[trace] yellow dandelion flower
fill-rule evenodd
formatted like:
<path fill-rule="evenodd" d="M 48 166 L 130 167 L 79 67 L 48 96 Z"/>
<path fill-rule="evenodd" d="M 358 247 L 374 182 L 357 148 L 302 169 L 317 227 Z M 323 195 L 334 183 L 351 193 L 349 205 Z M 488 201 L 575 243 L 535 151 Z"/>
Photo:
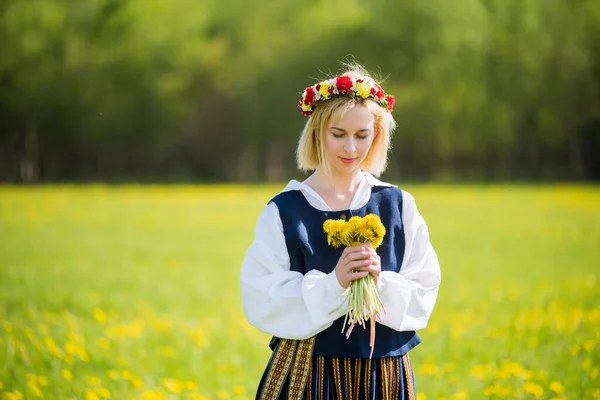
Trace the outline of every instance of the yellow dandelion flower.
<path fill-rule="evenodd" d="M 134 376 L 130 371 L 126 370 L 121 370 L 121 375 L 123 379 L 127 380 L 131 380 L 135 377 Z"/>
<path fill-rule="evenodd" d="M 233 393 L 237 395 L 242 395 L 246 393 L 246 390 L 244 386 L 240 385 L 237 385 L 233 387 Z"/>
<path fill-rule="evenodd" d="M 73 375 L 72 375 L 71 371 L 70 371 L 66 369 L 62 369 L 61 372 L 61 374 L 66 381 L 70 381 L 73 379 Z"/>
<path fill-rule="evenodd" d="M 161 378 L 161 383 L 169 392 L 174 393 L 179 393 L 183 390 L 183 386 L 182 382 L 176 379 L 167 378 L 163 378 L 162 380 Z"/>
<path fill-rule="evenodd" d="M 144 385 L 144 383 L 142 379 L 138 378 L 134 378 L 131 382 L 134 388 L 139 389 L 143 387 Z"/>
<path fill-rule="evenodd" d="M 36 381 L 32 380 L 29 380 L 28 385 L 31 392 L 38 397 L 43 397 L 43 393 L 39 387 Z"/>
<path fill-rule="evenodd" d="M 469 395 L 468 394 L 465 390 L 462 390 L 454 394 L 450 397 L 450 400 L 467 400 L 469 399 Z"/>
<path fill-rule="evenodd" d="M 219 390 L 217 393 L 217 398 L 220 399 L 225 400 L 230 399 L 230 396 L 228 392 L 224 390 Z"/>
<path fill-rule="evenodd" d="M 163 346 L 159 348 L 159 353 L 165 357 L 174 357 L 176 353 L 176 351 L 173 347 L 169 346 Z"/>
<path fill-rule="evenodd" d="M 67 342 L 64 347 L 65 347 L 65 351 L 69 354 L 74 355 L 78 354 L 79 350 L 79 347 L 75 344 L 71 342 Z"/>
<path fill-rule="evenodd" d="M 101 397 L 105 399 L 109 399 L 111 398 L 111 394 L 109 390 L 107 388 L 101 387 L 95 389 L 96 393 Z"/>
<path fill-rule="evenodd" d="M 42 386 L 47 386 L 48 384 L 48 378 L 44 376 L 38 376 L 37 378 L 37 382 Z"/>
<path fill-rule="evenodd" d="M 591 352 L 594 348 L 596 344 L 593 340 L 589 339 L 587 340 L 585 340 L 582 345 L 583 349 L 587 352 Z"/>
<path fill-rule="evenodd" d="M 184 384 L 185 389 L 190 391 L 194 391 L 198 389 L 198 387 L 196 383 L 192 381 L 185 381 Z"/>
<path fill-rule="evenodd" d="M 105 311 L 99 308 L 95 308 L 93 312 L 94 319 L 98 322 L 98 323 L 103 324 L 105 323 L 107 319 L 107 315 Z"/>
<path fill-rule="evenodd" d="M 418 392 L 416 398 L 416 400 L 427 400 L 427 399 L 426 395 L 420 392 Z"/>
<path fill-rule="evenodd" d="M 101 382 L 99 378 L 95 376 L 86 376 L 86 378 L 85 379 L 88 384 L 89 385 L 94 387 L 102 385 L 101 384 Z"/>
<path fill-rule="evenodd" d="M 108 370 L 107 372 L 107 376 L 112 380 L 118 381 L 121 378 L 119 372 L 115 370 Z"/>
<path fill-rule="evenodd" d="M 99 396 L 94 392 L 92 391 L 86 391 L 85 394 L 85 400 L 100 400 Z"/>
<path fill-rule="evenodd" d="M 99 347 L 105 350 L 109 348 L 110 346 L 110 341 L 106 338 L 98 338 L 97 341 L 96 341 Z"/>
<path fill-rule="evenodd" d="M 211 400 L 211 398 L 207 396 L 195 393 L 192 393 L 190 396 L 190 400 Z"/>
<path fill-rule="evenodd" d="M 558 394 L 560 394 L 564 393 L 565 389 L 565 388 L 561 383 L 557 381 L 553 381 L 549 386 L 550 390 Z"/>
<path fill-rule="evenodd" d="M 539 385 L 533 382 L 525 382 L 522 388 L 523 391 L 536 397 L 537 398 L 541 398 L 544 393 L 544 392 L 543 388 Z"/>

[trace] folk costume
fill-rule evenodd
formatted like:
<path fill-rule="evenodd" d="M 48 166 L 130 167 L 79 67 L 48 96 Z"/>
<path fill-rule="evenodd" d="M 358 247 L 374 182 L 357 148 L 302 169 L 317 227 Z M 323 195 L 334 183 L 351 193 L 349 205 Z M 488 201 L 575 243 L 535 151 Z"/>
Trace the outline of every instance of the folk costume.
<path fill-rule="evenodd" d="M 431 245 L 427 227 L 415 204 L 414 198 L 407 192 L 364 173 L 348 210 L 334 212 L 309 185 L 293 180 L 265 207 L 258 220 L 254 240 L 247 252 L 241 271 L 242 302 L 248 321 L 260 330 L 274 336 L 270 344 L 273 352 L 258 388 L 256 399 L 414 399 L 416 395 L 414 378 L 408 352 L 421 341 L 415 331 L 425 327 L 435 304 L 440 282 L 440 270 L 437 257 Z M 388 232 L 377 252 L 381 259 L 381 271 L 377 288 L 386 310 L 382 323 L 378 323 L 373 358 L 369 359 L 369 331 L 357 325 L 348 339 L 341 333 L 348 308 L 349 289 L 341 288 L 334 270 L 343 249 L 329 246 L 322 228 L 324 220 L 363 216 L 370 212 L 379 215 Z"/>

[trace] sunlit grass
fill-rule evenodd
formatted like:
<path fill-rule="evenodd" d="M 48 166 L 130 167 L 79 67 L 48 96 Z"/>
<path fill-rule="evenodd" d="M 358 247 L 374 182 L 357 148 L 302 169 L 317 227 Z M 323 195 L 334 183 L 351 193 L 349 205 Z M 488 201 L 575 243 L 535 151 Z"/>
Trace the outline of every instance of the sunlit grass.
<path fill-rule="evenodd" d="M 0 192 L 0 398 L 105 399 L 251 399 L 269 354 L 267 337 L 247 324 L 241 310 L 238 276 L 243 255 L 250 242 L 258 213 L 280 186 L 161 186 L 3 187 Z M 600 398 L 600 188 L 567 186 L 408 186 L 427 222 L 442 265 L 443 281 L 438 302 L 429 327 L 421 333 L 424 342 L 411 353 L 416 370 L 419 399 L 536 398 Z"/>

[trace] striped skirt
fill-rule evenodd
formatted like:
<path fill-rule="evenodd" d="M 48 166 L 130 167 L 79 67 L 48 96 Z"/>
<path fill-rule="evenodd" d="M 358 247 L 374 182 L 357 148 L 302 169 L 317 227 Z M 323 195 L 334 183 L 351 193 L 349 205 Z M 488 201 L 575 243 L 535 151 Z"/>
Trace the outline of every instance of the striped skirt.
<path fill-rule="evenodd" d="M 284 340 L 280 341 L 275 348 L 260 382 L 256 396 L 256 400 L 373 400 L 377 399 L 396 400 L 414 400 L 416 396 L 414 376 L 408 353 L 401 356 L 376 359 L 348 358 L 331 358 L 311 354 L 314 341 L 309 339 L 304 341 Z"/>

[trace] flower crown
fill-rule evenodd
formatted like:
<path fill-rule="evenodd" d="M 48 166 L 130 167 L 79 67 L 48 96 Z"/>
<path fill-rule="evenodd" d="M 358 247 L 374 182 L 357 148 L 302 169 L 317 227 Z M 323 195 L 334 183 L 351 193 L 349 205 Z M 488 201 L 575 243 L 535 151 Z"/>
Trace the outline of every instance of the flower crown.
<path fill-rule="evenodd" d="M 349 77 L 351 76 L 343 75 L 335 78 L 318 83 L 305 89 L 298 105 L 303 115 L 310 116 L 318 105 L 334 96 L 342 95 L 349 96 L 356 96 L 365 99 L 370 98 L 392 113 L 395 100 L 394 96 L 386 94 L 378 83 L 373 84 L 364 79 Z"/>

